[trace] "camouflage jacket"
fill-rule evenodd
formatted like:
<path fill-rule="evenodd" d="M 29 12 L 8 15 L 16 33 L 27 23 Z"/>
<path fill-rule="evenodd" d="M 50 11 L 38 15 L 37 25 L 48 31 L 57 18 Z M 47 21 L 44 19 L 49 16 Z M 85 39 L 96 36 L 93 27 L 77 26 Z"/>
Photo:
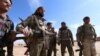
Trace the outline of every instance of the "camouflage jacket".
<path fill-rule="evenodd" d="M 61 40 L 71 40 L 73 43 L 73 36 L 71 31 L 69 31 L 71 30 L 67 28 L 63 30 L 59 29 L 58 35 L 58 39 Z"/>
<path fill-rule="evenodd" d="M 96 33 L 94 27 L 90 24 L 86 25 L 83 25 L 79 27 L 78 26 L 76 37 L 77 37 L 77 41 L 83 41 L 84 39 L 88 39 L 88 40 L 92 39 L 93 40 L 94 39 L 95 41 L 96 37 Z"/>
<path fill-rule="evenodd" d="M 52 30 L 50 29 L 46 29 L 46 31 L 47 31 L 52 34 L 45 34 L 50 38 L 48 39 L 53 39 L 54 34 Z"/>
<path fill-rule="evenodd" d="M 11 37 L 9 37 L 11 34 L 10 35 L 11 31 L 15 30 L 14 29 L 14 24 L 13 23 L 7 15 L 7 19 L 5 20 L 4 21 L 2 16 L 0 16 L 0 20 L 3 21 L 6 27 L 6 30 L 4 35 L 2 39 L 3 43 L 7 43 L 5 44 L 9 43 L 10 40 L 11 42 Z M 1 25 L 0 26 L 1 28 L 0 29 L 1 29 L 0 32 L 2 30 L 1 27 L 2 28 Z"/>
<path fill-rule="evenodd" d="M 16 28 L 17 31 L 19 31 L 19 29 L 23 29 L 28 26 L 28 28 L 32 29 L 33 35 L 35 35 L 34 32 L 40 30 L 41 31 L 41 34 L 40 35 L 38 35 L 39 37 L 43 37 L 43 36 L 40 36 L 46 34 L 43 31 L 41 31 L 42 28 L 43 30 L 45 30 L 45 23 L 44 23 L 44 19 L 39 16 L 36 15 L 33 15 L 33 14 L 27 18 L 26 20 L 24 20 L 24 21 L 18 24 Z M 36 22 L 36 18 L 38 22 Z M 40 26 L 38 27 L 38 25 Z M 39 28 L 39 27 L 41 27 Z M 38 24 L 37 23 L 38 23 Z M 41 28 L 41 29 L 40 29 Z"/>

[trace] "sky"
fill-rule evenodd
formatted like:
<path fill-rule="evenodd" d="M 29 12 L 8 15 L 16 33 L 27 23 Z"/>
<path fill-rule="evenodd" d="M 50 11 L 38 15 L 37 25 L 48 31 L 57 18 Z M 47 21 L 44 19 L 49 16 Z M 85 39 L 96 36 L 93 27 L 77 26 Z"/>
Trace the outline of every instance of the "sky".
<path fill-rule="evenodd" d="M 99 35 L 100 37 L 100 18 L 99 20 L 100 16 L 100 0 L 13 0 L 13 3 L 11 8 L 9 12 L 8 13 L 8 14 L 14 23 L 16 28 L 16 24 L 20 23 L 21 21 L 19 19 L 20 16 L 21 18 L 25 19 L 30 15 L 35 12 L 35 10 L 38 8 L 36 7 L 43 6 L 45 10 L 45 14 L 44 18 L 48 21 L 46 22 L 52 22 L 53 24 L 53 26 L 56 30 L 57 32 L 60 27 L 60 25 L 62 21 L 66 22 L 67 25 L 72 32 L 75 40 L 76 38 L 77 27 L 83 24 L 83 21 L 82 21 L 85 16 L 89 16 L 91 19 L 91 24 L 96 26 L 94 26 L 94 27 L 96 31 L 98 37 Z"/>

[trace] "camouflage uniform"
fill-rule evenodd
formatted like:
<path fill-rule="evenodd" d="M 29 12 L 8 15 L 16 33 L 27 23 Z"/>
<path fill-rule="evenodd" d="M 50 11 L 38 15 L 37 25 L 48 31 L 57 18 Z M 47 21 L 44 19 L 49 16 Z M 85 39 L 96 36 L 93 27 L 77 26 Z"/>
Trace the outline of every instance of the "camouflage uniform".
<path fill-rule="evenodd" d="M 39 24 L 40 28 L 43 28 L 45 25 L 43 20 L 44 19 L 40 17 L 40 16 L 32 14 L 31 16 L 30 16 L 24 21 L 19 24 L 18 24 L 16 29 L 19 30 L 21 27 L 22 29 L 25 28 L 27 26 L 32 30 L 33 34 L 30 34 L 29 39 L 30 37 L 30 41 L 29 45 L 30 51 L 29 49 L 30 56 L 46 56 L 46 53 L 44 47 L 44 33 L 45 35 L 44 31 L 40 30 L 38 27 Z M 36 31 L 39 31 L 41 33 L 36 33 Z M 36 18 L 38 22 L 38 26 L 36 20 Z"/>
<path fill-rule="evenodd" d="M 86 56 L 96 56 L 95 43 L 96 39 L 96 35 L 95 30 L 92 25 L 88 24 L 83 24 L 85 25 L 80 26 L 77 31 L 77 41 L 82 43 L 83 49 L 83 55 Z"/>
<path fill-rule="evenodd" d="M 13 44 L 12 37 L 9 37 L 12 30 L 14 30 L 14 24 L 13 23 L 7 15 L 7 19 L 6 20 L 2 20 L 4 21 L 7 28 L 4 36 L 1 41 L 2 41 L 2 45 L 5 46 L 7 46 L 7 56 L 13 56 Z M 4 19 L 2 18 L 4 17 L 0 16 L 0 20 Z M 2 56 L 1 54 L 0 56 Z"/>
<path fill-rule="evenodd" d="M 61 45 L 61 52 L 62 56 L 64 56 L 65 51 L 66 47 L 66 45 L 70 56 L 74 56 L 73 48 L 72 47 L 74 43 L 73 41 L 73 37 L 71 32 L 67 27 L 64 29 L 61 28 L 59 29 L 58 38 L 60 42 L 59 42 Z"/>
<path fill-rule="evenodd" d="M 46 39 L 45 45 L 45 47 L 48 51 L 49 47 L 50 38 L 49 40 L 50 37 L 50 34 L 46 34 L 46 36 L 45 41 Z M 45 30 L 52 33 L 50 29 L 47 29 Z"/>
<path fill-rule="evenodd" d="M 46 30 L 54 34 L 50 35 L 49 36 L 49 47 L 48 51 L 47 56 L 51 56 L 52 55 L 52 51 L 54 51 L 54 56 L 56 56 L 56 32 L 53 32 L 52 29 L 48 29 Z"/>

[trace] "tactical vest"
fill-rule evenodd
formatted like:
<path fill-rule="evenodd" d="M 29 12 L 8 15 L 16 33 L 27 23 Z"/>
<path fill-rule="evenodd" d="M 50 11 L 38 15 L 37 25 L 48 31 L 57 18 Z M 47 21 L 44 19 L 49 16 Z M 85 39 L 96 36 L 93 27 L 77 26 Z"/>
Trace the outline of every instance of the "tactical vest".
<path fill-rule="evenodd" d="M 33 30 L 33 35 L 39 39 L 43 39 L 43 34 L 44 36 L 42 28 L 44 25 L 44 21 L 43 23 L 42 18 L 40 19 L 39 20 L 38 16 L 34 15 L 32 15 L 33 22 L 31 22 L 33 23 L 27 26 Z"/>
<path fill-rule="evenodd" d="M 11 39 L 10 38 L 12 37 L 9 37 L 10 33 L 10 31 L 14 29 L 14 27 L 13 23 L 9 18 L 7 15 L 7 20 L 3 20 L 2 16 L 1 18 L 0 16 L 0 44 L 1 42 L 2 46 L 6 46 L 9 42 Z"/>
<path fill-rule="evenodd" d="M 60 29 L 61 33 L 61 38 L 60 36 L 61 40 L 70 40 L 70 36 L 69 29 L 65 28 L 67 29 Z"/>
<path fill-rule="evenodd" d="M 92 38 L 96 37 L 95 29 L 94 29 L 92 25 L 88 25 L 86 26 L 84 25 L 80 27 L 81 32 L 79 34 L 81 38 L 81 42 L 82 41 L 85 39 L 94 39 Z"/>
<path fill-rule="evenodd" d="M 7 30 L 6 22 L 4 20 L 0 19 L 0 39 L 2 39 L 2 36 L 3 38 Z"/>

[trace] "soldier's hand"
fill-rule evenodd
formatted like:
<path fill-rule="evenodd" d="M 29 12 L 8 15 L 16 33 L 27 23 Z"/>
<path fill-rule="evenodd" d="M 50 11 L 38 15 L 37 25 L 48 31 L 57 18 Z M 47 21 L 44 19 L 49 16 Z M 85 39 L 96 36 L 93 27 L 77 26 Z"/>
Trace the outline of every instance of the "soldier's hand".
<path fill-rule="evenodd" d="M 17 35 L 16 31 L 11 31 L 9 36 L 12 42 L 13 41 L 16 39 L 16 33 Z"/>
<path fill-rule="evenodd" d="M 29 36 L 31 34 L 30 30 L 26 29 L 23 29 L 22 31 L 25 36 Z"/>

